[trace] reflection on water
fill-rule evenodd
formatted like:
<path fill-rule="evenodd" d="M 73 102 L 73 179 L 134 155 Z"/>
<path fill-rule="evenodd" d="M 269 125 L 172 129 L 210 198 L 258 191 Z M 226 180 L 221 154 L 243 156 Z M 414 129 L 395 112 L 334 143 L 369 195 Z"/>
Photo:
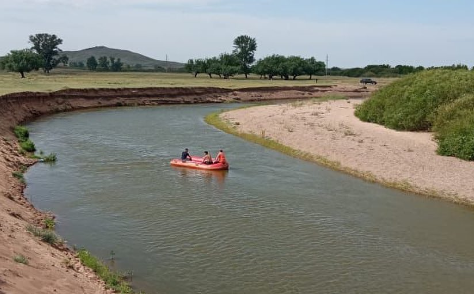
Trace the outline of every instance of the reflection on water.
<path fill-rule="evenodd" d="M 76 113 L 67 113 L 43 119 L 29 126 L 32 138 L 40 150 L 58 153 L 57 165 L 35 165 L 26 175 L 28 186 L 26 193 L 40 209 L 53 211 L 57 216 L 57 230 L 72 245 L 83 246 L 103 259 L 109 258 L 111 251 L 115 252 L 115 266 L 123 272 L 134 271 L 134 285 L 148 293 L 396 293 L 471 293 L 474 288 L 474 214 L 472 210 L 440 201 L 405 194 L 372 184 L 274 152 L 219 131 L 203 122 L 204 114 L 230 105 L 200 105 L 148 108 L 125 108 Z M 170 167 L 170 159 L 180 155 L 184 145 L 191 150 L 225 150 L 232 167 L 229 171 L 204 171 Z"/>
<path fill-rule="evenodd" d="M 185 179 L 188 178 L 192 180 L 196 178 L 203 179 L 207 185 L 211 185 L 214 182 L 222 186 L 223 185 L 228 174 L 228 170 L 208 170 L 192 169 L 181 167 L 174 167 L 173 165 L 172 169 L 178 173 L 180 177 Z"/>

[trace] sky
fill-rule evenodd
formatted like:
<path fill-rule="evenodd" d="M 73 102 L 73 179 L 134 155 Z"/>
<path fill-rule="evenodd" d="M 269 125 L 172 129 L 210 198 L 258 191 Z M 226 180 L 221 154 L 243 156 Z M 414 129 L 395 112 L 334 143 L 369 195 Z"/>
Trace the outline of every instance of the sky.
<path fill-rule="evenodd" d="M 274 54 L 314 57 L 324 62 L 328 56 L 329 67 L 361 67 L 371 64 L 389 64 L 393 66 L 400 64 L 430 66 L 448 65 L 461 63 L 472 67 L 474 63 L 474 1 L 469 0 L 241 0 L 37 0 L 0 0 L 0 57 L 10 51 L 30 47 L 28 36 L 38 33 L 55 34 L 63 40 L 61 50 L 79 50 L 96 46 L 103 46 L 134 51 L 156 59 L 184 62 L 191 58 L 206 58 L 233 51 L 233 39 L 240 35 L 248 35 L 256 39 L 258 48 L 255 57 L 260 58 Z"/>

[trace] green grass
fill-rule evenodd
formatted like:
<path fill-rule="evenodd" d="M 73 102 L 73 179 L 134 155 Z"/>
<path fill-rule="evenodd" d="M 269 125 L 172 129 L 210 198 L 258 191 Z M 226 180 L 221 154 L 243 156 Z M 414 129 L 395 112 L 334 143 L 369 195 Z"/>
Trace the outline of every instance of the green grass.
<path fill-rule="evenodd" d="M 26 257 L 23 255 L 19 254 L 19 255 L 14 256 L 13 260 L 18 263 L 19 263 L 23 264 L 28 265 L 29 261 L 28 261 L 27 257 Z"/>
<path fill-rule="evenodd" d="M 26 229 L 35 236 L 40 238 L 43 241 L 49 244 L 54 245 L 59 245 L 63 243 L 63 241 L 54 231 L 47 229 L 38 228 L 38 227 L 31 225 L 27 225 Z"/>
<path fill-rule="evenodd" d="M 27 128 L 23 126 L 19 125 L 15 126 L 13 131 L 18 140 L 19 143 L 22 150 L 26 152 L 34 152 L 36 149 L 34 144 L 29 138 L 29 132 Z"/>
<path fill-rule="evenodd" d="M 27 128 L 23 126 L 19 125 L 17 126 L 15 126 L 13 131 L 18 140 L 18 141 L 23 142 L 27 140 L 28 140 L 29 136 L 29 132 Z"/>
<path fill-rule="evenodd" d="M 24 176 L 23 172 L 19 171 L 14 171 L 16 172 L 12 172 L 12 176 L 18 179 L 20 182 L 24 184 L 25 182 Z"/>
<path fill-rule="evenodd" d="M 393 129 L 413 131 L 434 131 L 438 144 L 438 154 L 452 156 L 467 160 L 474 160 L 474 72 L 465 70 L 429 70 L 407 76 L 391 84 L 380 90 L 357 108 L 355 113 L 361 120 L 380 124 Z"/>
<path fill-rule="evenodd" d="M 21 149 L 27 152 L 35 152 L 36 150 L 35 144 L 29 139 L 25 140 L 27 141 L 21 141 L 19 142 Z"/>
<path fill-rule="evenodd" d="M 215 77 L 211 79 L 206 75 L 202 74 L 195 79 L 192 74 L 182 73 L 158 73 L 136 72 L 121 72 L 117 73 L 107 72 L 92 72 L 79 70 L 61 69 L 55 69 L 48 75 L 41 72 L 34 72 L 27 74 L 25 79 L 20 79 L 18 73 L 8 73 L 0 70 L 0 95 L 9 93 L 26 91 L 47 92 L 71 88 L 109 88 L 174 87 L 216 87 L 236 89 L 241 88 L 275 86 L 303 86 L 312 85 L 316 86 L 331 85 L 359 85 L 359 79 L 355 78 L 326 76 L 322 77 L 318 77 L 318 84 L 313 80 L 308 80 L 307 77 L 302 77 L 294 81 L 293 80 L 287 81 L 277 79 L 272 81 L 261 79 L 257 76 L 251 74 L 247 80 L 243 75 L 226 80 Z M 381 85 L 387 84 L 396 79 L 393 78 L 379 79 Z"/>
<path fill-rule="evenodd" d="M 29 138 L 29 132 L 27 128 L 19 125 L 15 127 L 13 131 L 18 140 L 20 147 L 20 153 L 23 155 L 27 155 L 31 158 L 37 159 L 42 162 L 49 163 L 53 163 L 57 161 L 57 157 L 55 153 L 51 153 L 45 156 L 42 150 L 39 155 L 31 154 L 36 151 L 35 144 Z"/>
<path fill-rule="evenodd" d="M 42 153 L 41 151 L 39 155 L 32 155 L 31 158 L 37 159 L 41 162 L 48 163 L 55 163 L 57 160 L 57 156 L 55 153 L 51 153 L 48 155 L 44 155 L 43 151 Z"/>
<path fill-rule="evenodd" d="M 44 226 L 45 224 L 46 229 L 50 230 L 54 230 L 55 226 L 55 222 L 54 219 L 50 218 L 46 218 L 44 221 Z"/>
<path fill-rule="evenodd" d="M 78 254 L 82 264 L 90 268 L 106 283 L 107 287 L 119 293 L 125 293 L 123 294 L 131 293 L 135 293 L 129 284 L 125 280 L 124 275 L 117 272 L 113 271 L 101 261 L 97 258 L 84 249 L 79 249 Z"/>

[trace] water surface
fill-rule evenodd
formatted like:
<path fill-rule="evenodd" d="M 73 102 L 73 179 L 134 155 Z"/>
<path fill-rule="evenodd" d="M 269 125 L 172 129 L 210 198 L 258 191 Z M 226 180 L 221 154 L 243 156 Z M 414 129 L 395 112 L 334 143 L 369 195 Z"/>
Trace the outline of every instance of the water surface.
<path fill-rule="evenodd" d="M 58 153 L 58 162 L 54 165 L 36 164 L 26 175 L 28 186 L 26 193 L 36 207 L 54 212 L 58 217 L 57 230 L 71 245 L 83 246 L 99 257 L 107 259 L 113 249 L 116 259 L 115 266 L 122 271 L 134 271 L 134 286 L 149 293 L 467 293 L 474 290 L 474 212 L 464 207 L 395 191 L 280 154 L 224 133 L 204 123 L 205 114 L 231 105 L 196 105 L 146 108 L 122 108 L 60 114 L 41 119 L 29 125 L 32 138 L 40 150 Z M 186 146 L 193 155 L 209 149 L 213 155 L 223 147 L 231 164 L 231 171 L 214 173 L 169 167 L 170 159 L 178 156 Z"/>

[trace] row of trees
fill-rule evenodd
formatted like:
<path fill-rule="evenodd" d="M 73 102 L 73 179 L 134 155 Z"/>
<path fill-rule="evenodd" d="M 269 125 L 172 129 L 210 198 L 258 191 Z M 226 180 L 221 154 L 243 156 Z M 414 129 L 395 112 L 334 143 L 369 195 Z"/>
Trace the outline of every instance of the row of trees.
<path fill-rule="evenodd" d="M 251 66 L 255 61 L 255 52 L 257 48 L 257 44 L 256 39 L 246 35 L 241 35 L 234 39 L 233 44 L 234 48 L 231 54 L 227 53 L 223 53 L 216 57 L 201 59 L 191 59 L 186 63 L 185 68 L 187 71 L 193 73 L 195 77 L 201 73 L 208 74 L 211 79 L 213 74 L 226 79 L 239 73 L 244 74 L 246 78 L 251 71 Z"/>
<path fill-rule="evenodd" d="M 361 77 L 395 77 L 419 72 L 428 69 L 428 70 L 435 69 L 464 70 L 469 70 L 469 67 L 467 65 L 459 64 L 455 64 L 448 66 L 430 67 L 426 68 L 422 66 L 418 66 L 416 67 L 408 65 L 398 65 L 394 67 L 386 64 L 381 65 L 369 65 L 363 68 L 356 67 L 356 68 L 343 69 L 336 67 L 329 69 L 329 74 L 336 76 Z M 472 69 L 474 70 L 474 66 Z"/>
<path fill-rule="evenodd" d="M 246 35 L 236 37 L 233 43 L 234 48 L 231 54 L 227 53 L 223 53 L 216 57 L 201 59 L 189 59 L 185 66 L 187 71 L 193 73 L 196 78 L 199 73 L 208 74 L 211 79 L 213 74 L 226 79 L 237 74 L 244 74 L 246 79 L 250 73 L 258 74 L 262 78 L 267 78 L 272 79 L 276 76 L 286 80 L 291 78 L 295 79 L 299 76 L 308 74 L 310 79 L 314 75 L 323 74 L 325 71 L 325 62 L 317 61 L 314 57 L 306 59 L 298 56 L 291 56 L 287 57 L 280 55 L 274 55 L 258 60 L 255 64 L 255 52 L 257 48 L 257 44 L 256 39 Z"/>
<path fill-rule="evenodd" d="M 62 44 L 62 40 L 53 34 L 53 35 L 43 33 L 29 36 L 29 41 L 32 45 L 31 48 L 19 50 L 13 50 L 3 58 L 0 63 L 0 68 L 15 72 L 19 72 L 22 78 L 25 78 L 25 73 L 42 68 L 45 73 L 49 73 L 54 68 L 61 63 L 66 64 L 68 63 L 68 56 L 58 54 L 63 51 L 58 46 Z"/>
<path fill-rule="evenodd" d="M 122 63 L 120 58 L 114 59 L 116 58 L 112 57 L 107 58 L 106 56 L 102 56 L 97 59 L 96 60 L 95 56 L 90 56 L 86 61 L 86 65 L 88 69 L 92 71 L 96 70 L 103 71 L 110 71 L 117 72 L 121 71 L 124 64 Z"/>
<path fill-rule="evenodd" d="M 369 65 L 363 68 L 358 67 L 354 68 L 342 69 L 337 67 L 333 67 L 329 69 L 329 74 L 336 76 L 361 77 L 392 77 L 409 74 L 421 71 L 425 69 L 424 67 L 420 66 L 417 67 L 405 65 L 399 65 L 392 67 L 386 63 L 381 65 Z"/>
<path fill-rule="evenodd" d="M 164 72 L 167 70 L 160 66 L 155 64 L 152 69 L 145 69 L 143 65 L 139 63 L 132 65 L 123 63 L 120 58 L 114 59 L 116 58 L 112 57 L 107 58 L 106 56 L 99 57 L 98 59 L 94 56 L 92 56 L 87 59 L 85 64 L 83 61 L 75 62 L 69 62 L 69 67 L 72 68 L 94 71 L 111 71 L 115 72 L 124 71 L 145 71 Z"/>

